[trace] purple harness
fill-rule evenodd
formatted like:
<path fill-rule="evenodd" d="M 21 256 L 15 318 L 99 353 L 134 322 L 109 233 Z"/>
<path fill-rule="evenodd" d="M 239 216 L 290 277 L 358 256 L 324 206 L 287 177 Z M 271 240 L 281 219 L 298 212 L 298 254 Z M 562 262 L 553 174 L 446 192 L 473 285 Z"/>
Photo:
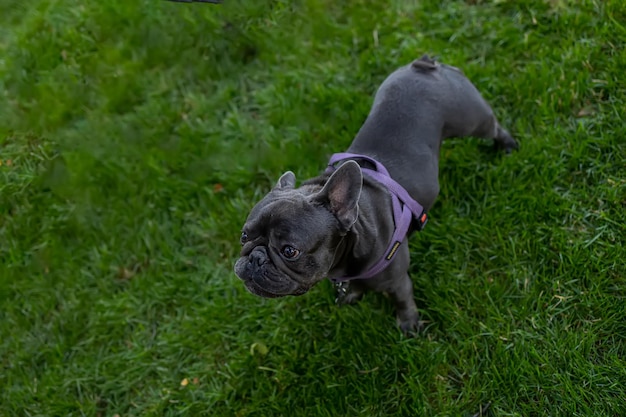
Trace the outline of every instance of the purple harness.
<path fill-rule="evenodd" d="M 326 173 L 334 172 L 336 163 L 348 159 L 361 159 L 369 162 L 374 165 L 375 169 L 365 168 L 361 168 L 362 172 L 383 185 L 387 188 L 391 196 L 393 209 L 393 215 L 395 226 L 396 227 L 385 255 L 379 261 L 366 271 L 356 276 L 347 276 L 333 279 L 334 282 L 341 282 L 356 279 L 365 279 L 373 277 L 384 270 L 392 261 L 396 253 L 402 242 L 407 235 L 413 219 L 417 221 L 418 230 L 422 230 L 427 221 L 427 215 L 423 207 L 413 199 L 403 187 L 391 178 L 387 170 L 382 164 L 370 157 L 363 155 L 348 153 L 338 153 L 331 156 Z"/>

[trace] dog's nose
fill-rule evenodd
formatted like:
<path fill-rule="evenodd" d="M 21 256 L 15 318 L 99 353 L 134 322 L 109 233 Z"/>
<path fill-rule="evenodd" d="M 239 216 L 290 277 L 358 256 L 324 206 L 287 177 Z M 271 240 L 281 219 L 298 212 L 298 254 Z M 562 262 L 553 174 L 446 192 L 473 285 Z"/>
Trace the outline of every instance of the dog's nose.
<path fill-rule="evenodd" d="M 263 265 L 267 262 L 267 257 L 263 250 L 256 249 L 250 253 L 249 258 L 250 262 L 254 265 L 259 267 Z"/>

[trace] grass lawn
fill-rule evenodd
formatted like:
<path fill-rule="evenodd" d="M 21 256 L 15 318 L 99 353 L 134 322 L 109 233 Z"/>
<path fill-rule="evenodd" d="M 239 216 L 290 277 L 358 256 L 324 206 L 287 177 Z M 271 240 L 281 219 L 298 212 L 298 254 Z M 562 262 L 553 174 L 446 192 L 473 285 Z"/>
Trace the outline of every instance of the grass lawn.
<path fill-rule="evenodd" d="M 0 4 L 0 416 L 474 416 L 488 403 L 493 416 L 625 416 L 626 406 L 626 4 L 621 0 L 389 0 L 225 0 L 223 5 L 117 0 L 3 0 Z M 430 323 L 421 337 L 405 339 L 396 326 L 390 301 L 369 293 L 358 306 L 336 308 L 332 286 L 325 281 L 303 296 L 268 301 L 249 294 L 232 272 L 240 230 L 249 209 L 287 169 L 303 179 L 320 173 L 331 153 L 345 149 L 365 118 L 377 86 L 394 69 L 425 53 L 462 68 L 493 106 L 503 125 L 519 140 L 522 149 L 507 158 L 491 152 L 490 144 L 476 139 L 450 140 L 441 147 L 441 192 L 425 231 L 411 238 L 412 273 L 421 314 Z"/>

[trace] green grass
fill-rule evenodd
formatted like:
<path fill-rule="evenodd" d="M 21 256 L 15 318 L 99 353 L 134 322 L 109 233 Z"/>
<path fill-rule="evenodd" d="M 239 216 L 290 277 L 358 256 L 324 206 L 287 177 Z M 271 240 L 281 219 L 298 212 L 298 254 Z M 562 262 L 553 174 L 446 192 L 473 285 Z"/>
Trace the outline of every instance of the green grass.
<path fill-rule="evenodd" d="M 626 7 L 621 0 L 426 1 L 320 0 L 234 1 L 218 6 L 146 1 L 3 0 L 0 13 L 0 416 L 286 416 L 471 416 L 489 402 L 493 416 L 626 416 L 626 157 Z M 266 300 L 249 295 L 231 270 L 239 249 L 238 232 L 250 208 L 288 168 L 302 179 L 319 173 L 331 153 L 345 149 L 365 118 L 378 84 L 395 68 L 426 52 L 463 69 L 490 101 L 502 122 L 520 140 L 521 150 L 507 158 L 495 154 L 481 140 L 450 140 L 441 149 L 441 193 L 426 230 L 412 238 L 412 272 L 421 313 L 430 322 L 424 335 L 408 340 L 397 331 L 390 302 L 371 293 L 356 307 L 336 308 L 330 283 L 324 282 L 303 297 Z"/>

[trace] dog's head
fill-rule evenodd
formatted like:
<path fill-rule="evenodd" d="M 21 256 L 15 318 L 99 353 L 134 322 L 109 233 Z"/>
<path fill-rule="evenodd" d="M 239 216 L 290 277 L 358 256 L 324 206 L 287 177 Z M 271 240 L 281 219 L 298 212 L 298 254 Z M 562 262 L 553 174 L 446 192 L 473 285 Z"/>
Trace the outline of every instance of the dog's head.
<path fill-rule="evenodd" d="M 338 246 L 358 217 L 358 202 L 362 187 L 362 173 L 357 163 L 350 161 L 340 166 L 328 179 L 323 186 L 307 185 L 295 188 L 296 177 L 291 171 L 283 174 L 276 185 L 251 211 L 242 230 L 241 241 L 242 246 L 241 255 L 235 265 L 235 272 L 251 293 L 268 298 L 304 294 L 314 285 L 324 279 L 336 261 L 335 257 Z"/>

